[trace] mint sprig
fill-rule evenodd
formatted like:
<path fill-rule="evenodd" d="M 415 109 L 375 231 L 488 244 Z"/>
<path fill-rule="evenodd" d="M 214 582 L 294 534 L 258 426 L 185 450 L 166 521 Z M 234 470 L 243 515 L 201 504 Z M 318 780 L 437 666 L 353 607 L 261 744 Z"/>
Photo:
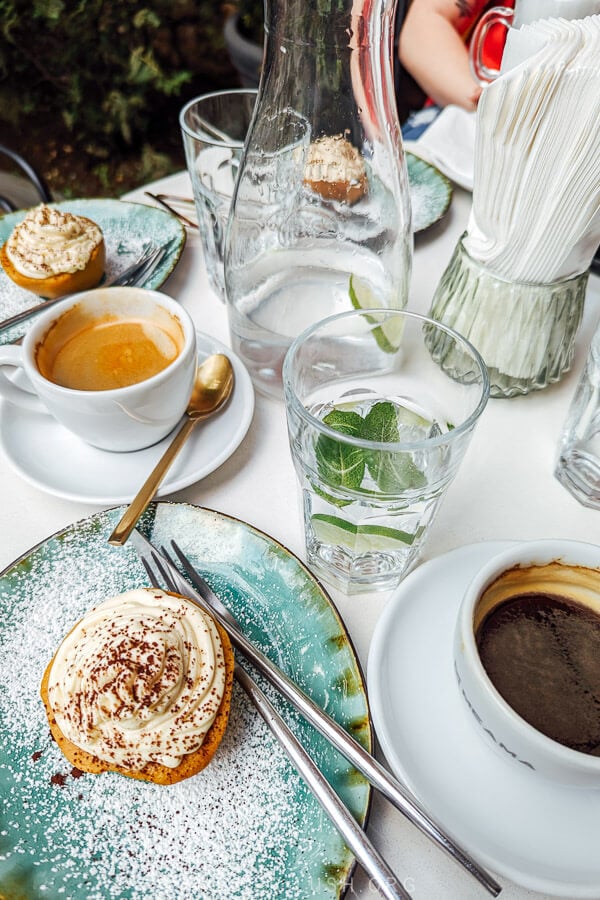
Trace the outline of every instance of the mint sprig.
<path fill-rule="evenodd" d="M 365 452 L 365 461 L 371 476 L 382 492 L 387 493 L 423 487 L 426 483 L 425 475 L 414 463 L 409 453 L 376 450 Z M 390 401 L 382 401 L 373 406 L 364 419 L 363 436 L 368 435 L 368 439 L 380 442 L 396 442 L 400 440 L 396 409 Z"/>
<path fill-rule="evenodd" d="M 325 483 L 334 487 L 357 489 L 361 485 L 365 470 L 365 459 L 362 449 L 344 443 L 321 434 L 317 441 L 315 451 L 319 474 Z M 355 437 L 360 436 L 363 423 L 362 417 L 357 412 L 341 410 L 332 410 L 322 421 L 338 432 Z"/>
<path fill-rule="evenodd" d="M 366 469 L 383 493 L 392 493 L 408 489 L 419 489 L 426 484 L 425 475 L 414 463 L 409 453 L 392 452 L 381 450 L 367 450 L 349 445 L 321 434 L 316 443 L 315 452 L 319 474 L 325 483 L 334 487 L 355 490 L 361 487 Z M 334 409 L 322 421 L 336 431 L 350 436 L 383 443 L 399 442 L 400 438 L 397 410 L 391 401 L 382 401 L 373 405 L 365 417 L 354 411 Z"/>

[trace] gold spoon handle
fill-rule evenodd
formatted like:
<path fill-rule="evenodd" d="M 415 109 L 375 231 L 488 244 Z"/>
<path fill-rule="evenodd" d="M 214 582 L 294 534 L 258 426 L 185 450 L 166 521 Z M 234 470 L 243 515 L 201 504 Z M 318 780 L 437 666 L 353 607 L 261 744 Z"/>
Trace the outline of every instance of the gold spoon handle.
<path fill-rule="evenodd" d="M 116 546 L 121 546 L 125 544 L 137 522 L 150 503 L 171 464 L 189 436 L 197 422 L 201 420 L 202 416 L 193 418 L 187 417 L 165 451 L 121 518 L 108 540 L 109 544 Z"/>

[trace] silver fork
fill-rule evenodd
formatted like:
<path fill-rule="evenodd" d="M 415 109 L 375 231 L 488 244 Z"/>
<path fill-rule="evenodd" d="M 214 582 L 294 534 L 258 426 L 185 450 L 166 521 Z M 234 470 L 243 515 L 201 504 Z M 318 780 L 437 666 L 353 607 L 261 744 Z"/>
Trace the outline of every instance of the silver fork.
<path fill-rule="evenodd" d="M 498 896 L 502 889 L 499 883 L 441 829 L 394 777 L 387 772 L 343 727 L 328 715 L 265 655 L 246 638 L 232 614 L 192 565 L 175 542 L 171 540 L 171 545 L 197 590 L 192 592 L 195 601 L 215 618 L 229 635 L 234 645 L 315 728 L 366 777 L 368 781 L 412 823 L 460 865 L 494 897 Z M 164 557 L 162 561 L 181 593 L 192 590 L 189 583 L 175 566 L 165 549 L 161 548 Z M 130 539 L 140 555 L 157 551 L 136 528 Z"/>
<path fill-rule="evenodd" d="M 197 222 L 193 221 L 170 205 L 167 201 L 171 195 L 159 194 L 154 194 L 146 190 L 144 194 L 164 208 L 181 221 L 186 227 L 198 230 L 199 227 Z M 181 198 L 180 202 L 187 202 L 187 198 Z"/>
<path fill-rule="evenodd" d="M 104 282 L 100 287 L 117 286 L 134 286 L 149 278 L 170 251 L 172 240 L 168 244 L 158 247 L 151 245 L 145 249 L 137 260 L 120 274 Z M 65 299 L 65 295 L 60 297 L 45 300 L 14 315 L 0 322 L 0 330 L 6 329 L 27 319 Z"/>
<path fill-rule="evenodd" d="M 278 739 L 290 759 L 318 801 L 381 895 L 389 900 L 411 900 L 411 896 L 403 887 L 399 880 L 337 795 L 307 752 L 253 679 L 237 662 L 235 668 L 235 677 L 261 716 Z M 195 593 L 188 584 L 187 589 L 175 578 L 169 565 L 165 565 L 160 555 L 155 550 L 150 553 L 140 553 L 140 557 L 153 586 L 161 588 L 161 582 L 169 590 L 182 594 L 198 604 Z"/>

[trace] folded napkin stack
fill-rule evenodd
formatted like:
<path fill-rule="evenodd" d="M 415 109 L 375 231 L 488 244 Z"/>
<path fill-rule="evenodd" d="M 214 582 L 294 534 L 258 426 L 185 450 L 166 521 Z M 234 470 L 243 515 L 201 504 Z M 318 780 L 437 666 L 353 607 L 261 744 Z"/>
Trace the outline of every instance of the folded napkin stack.
<path fill-rule="evenodd" d="M 472 213 L 463 245 L 471 257 L 499 277 L 510 281 L 549 284 L 585 271 L 589 267 L 600 240 L 600 14 L 577 20 L 545 19 L 509 31 L 503 63 L 503 74 L 483 90 L 477 113 Z"/>
<path fill-rule="evenodd" d="M 583 312 L 589 268 L 600 240 L 600 14 L 578 20 L 544 19 L 509 31 L 501 75 L 483 90 L 476 116 L 473 202 L 468 227 L 436 289 L 429 314 L 460 332 L 479 350 L 489 370 L 492 396 L 508 397 L 540 389 L 560 379 L 572 364 L 575 338 Z"/>

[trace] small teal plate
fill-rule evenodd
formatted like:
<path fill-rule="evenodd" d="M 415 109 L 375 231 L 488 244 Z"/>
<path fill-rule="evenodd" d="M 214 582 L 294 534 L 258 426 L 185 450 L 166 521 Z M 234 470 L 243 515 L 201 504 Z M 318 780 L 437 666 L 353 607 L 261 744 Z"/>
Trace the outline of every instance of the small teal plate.
<path fill-rule="evenodd" d="M 50 737 L 39 689 L 43 671 L 65 634 L 85 612 L 106 597 L 149 582 L 132 548 L 113 548 L 106 541 L 124 509 L 116 508 L 87 517 L 38 545 L 0 574 L 0 794 L 0 897 L 36 899 L 67 897 L 73 900 L 175 897 L 182 900 L 246 898 L 250 900 L 303 900 L 307 897 L 338 898 L 352 873 L 353 858 L 268 729 L 236 684 L 228 728 L 213 760 L 203 772 L 174 786 L 146 784 L 114 774 L 83 775 L 72 769 Z M 372 731 L 363 677 L 347 633 L 330 599 L 299 560 L 274 540 L 239 520 L 183 503 L 158 503 L 150 507 L 140 527 L 157 547 L 174 538 L 238 618 L 245 633 L 370 750 Z M 364 778 L 266 684 L 264 688 L 359 822 L 366 823 L 371 791 Z"/>
<path fill-rule="evenodd" d="M 134 262 L 148 241 L 160 246 L 172 242 L 171 250 L 161 264 L 143 284 L 145 288 L 158 289 L 171 273 L 179 260 L 186 240 L 186 232 L 179 220 L 169 212 L 142 204 L 107 198 L 70 200 L 49 204 L 59 209 L 87 217 L 95 222 L 103 232 L 106 249 L 105 276 L 111 278 L 118 275 Z M 39 302 L 35 295 L 12 282 L 0 267 L 0 321 Z M 27 214 L 28 210 L 20 210 L 0 217 L 0 246 L 7 240 L 14 228 Z M 0 343 L 14 339 L 27 330 L 28 323 L 24 323 L 0 334 Z"/>
<path fill-rule="evenodd" d="M 430 227 L 444 216 L 450 205 L 453 193 L 452 184 L 436 167 L 411 153 L 405 152 L 412 205 L 413 223 L 413 232 L 420 232 Z"/>

